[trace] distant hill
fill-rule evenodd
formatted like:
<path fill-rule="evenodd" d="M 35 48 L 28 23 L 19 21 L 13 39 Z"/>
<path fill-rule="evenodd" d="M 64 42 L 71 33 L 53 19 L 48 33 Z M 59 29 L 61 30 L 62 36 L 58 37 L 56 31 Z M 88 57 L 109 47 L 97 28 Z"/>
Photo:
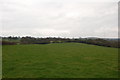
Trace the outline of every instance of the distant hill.
<path fill-rule="evenodd" d="M 103 38 L 103 39 L 111 41 L 119 41 L 120 39 L 120 38 Z"/>

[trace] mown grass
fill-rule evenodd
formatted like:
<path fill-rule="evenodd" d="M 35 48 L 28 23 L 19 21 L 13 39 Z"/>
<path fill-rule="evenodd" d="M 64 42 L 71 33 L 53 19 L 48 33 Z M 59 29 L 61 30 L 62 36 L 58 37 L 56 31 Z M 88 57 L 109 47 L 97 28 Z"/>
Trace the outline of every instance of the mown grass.
<path fill-rule="evenodd" d="M 2 47 L 3 53 L 3 78 L 117 78 L 118 76 L 118 50 L 117 48 L 113 48 L 97 46 L 84 44 L 78 43 L 61 43 L 59 44 L 49 44 L 41 45 L 43 44 L 37 45 L 38 44 L 24 45 L 5 45 Z"/>

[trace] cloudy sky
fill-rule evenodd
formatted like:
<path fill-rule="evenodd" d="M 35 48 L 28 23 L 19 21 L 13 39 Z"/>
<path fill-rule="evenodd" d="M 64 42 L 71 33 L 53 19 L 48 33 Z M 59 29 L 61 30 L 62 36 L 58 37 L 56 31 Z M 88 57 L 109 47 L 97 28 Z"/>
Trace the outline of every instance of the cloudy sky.
<path fill-rule="evenodd" d="M 118 1 L 120 0 L 0 0 L 0 26 L 2 26 L 0 29 L 0 34 L 3 36 L 26 36 L 45 37 L 49 37 L 47 36 L 56 37 L 102 37 L 116 38 L 118 35 Z"/>

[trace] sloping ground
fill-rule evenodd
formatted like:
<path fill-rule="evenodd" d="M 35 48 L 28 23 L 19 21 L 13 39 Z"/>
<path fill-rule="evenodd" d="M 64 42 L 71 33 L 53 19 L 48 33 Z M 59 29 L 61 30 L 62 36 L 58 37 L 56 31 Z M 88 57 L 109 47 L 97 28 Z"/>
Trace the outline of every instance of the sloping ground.
<path fill-rule="evenodd" d="M 97 46 L 84 44 L 78 43 L 62 43 L 58 44 L 51 44 L 41 45 L 37 44 L 27 45 L 4 45 L 3 48 L 3 78 L 117 78 L 118 76 L 118 50 L 117 48 L 113 48 Z"/>

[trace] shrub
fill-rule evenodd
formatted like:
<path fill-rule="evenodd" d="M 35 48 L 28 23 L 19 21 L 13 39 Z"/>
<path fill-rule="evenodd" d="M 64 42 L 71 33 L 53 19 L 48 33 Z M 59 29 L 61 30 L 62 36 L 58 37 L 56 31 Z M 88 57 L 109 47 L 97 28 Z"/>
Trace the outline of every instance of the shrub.
<path fill-rule="evenodd" d="M 18 43 L 15 42 L 3 41 L 2 40 L 2 45 L 16 45 Z"/>

